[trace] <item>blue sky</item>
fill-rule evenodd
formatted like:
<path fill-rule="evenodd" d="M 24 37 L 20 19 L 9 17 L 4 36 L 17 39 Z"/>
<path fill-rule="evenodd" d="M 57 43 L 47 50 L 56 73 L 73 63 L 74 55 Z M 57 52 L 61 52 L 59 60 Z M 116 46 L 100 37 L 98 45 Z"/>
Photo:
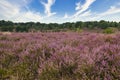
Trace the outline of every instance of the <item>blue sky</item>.
<path fill-rule="evenodd" d="M 29 22 L 29 21 L 45 23 L 59 23 L 68 22 L 85 21 L 97 21 L 101 20 L 114 21 L 120 22 L 120 0 L 0 0 L 0 20 L 10 20 L 16 22 Z"/>

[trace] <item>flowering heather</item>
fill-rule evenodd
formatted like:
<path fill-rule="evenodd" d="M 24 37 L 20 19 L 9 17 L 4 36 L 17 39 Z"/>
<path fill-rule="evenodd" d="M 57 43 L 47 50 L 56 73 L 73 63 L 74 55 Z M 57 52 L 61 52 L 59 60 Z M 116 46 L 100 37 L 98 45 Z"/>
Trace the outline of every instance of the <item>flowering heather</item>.
<path fill-rule="evenodd" d="M 18 33 L 4 34 L 0 33 L 0 80 L 120 80 L 120 33 L 107 35 L 109 34 L 95 33 L 91 33 L 85 32 L 81 33 L 69 32 L 54 32 L 42 33 L 38 32 L 40 33 Z"/>

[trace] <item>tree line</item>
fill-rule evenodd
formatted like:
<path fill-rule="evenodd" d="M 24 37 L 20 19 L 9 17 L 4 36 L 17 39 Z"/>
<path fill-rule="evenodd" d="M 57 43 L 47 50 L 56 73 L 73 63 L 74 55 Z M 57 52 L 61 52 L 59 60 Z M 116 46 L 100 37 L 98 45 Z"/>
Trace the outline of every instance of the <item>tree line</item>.
<path fill-rule="evenodd" d="M 56 23 L 50 23 L 48 24 L 37 22 L 36 23 L 34 22 L 18 23 L 15 23 L 11 21 L 9 21 L 1 20 L 0 23 L 0 31 L 6 31 L 15 32 L 13 31 L 18 32 L 22 32 L 37 31 L 59 31 L 63 30 L 61 31 L 70 30 L 85 29 L 105 29 L 111 27 L 112 27 L 116 28 L 120 30 L 120 22 L 113 22 L 113 21 L 111 22 L 102 20 L 100 21 L 90 21 L 84 22 L 80 21 L 76 22 L 68 22 L 60 24 Z"/>

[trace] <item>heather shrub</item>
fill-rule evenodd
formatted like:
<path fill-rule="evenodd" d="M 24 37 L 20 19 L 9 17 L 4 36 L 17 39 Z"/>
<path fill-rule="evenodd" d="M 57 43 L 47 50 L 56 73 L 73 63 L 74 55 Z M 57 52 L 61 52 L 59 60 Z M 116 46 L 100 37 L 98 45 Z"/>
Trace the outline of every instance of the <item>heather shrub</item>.
<path fill-rule="evenodd" d="M 59 70 L 52 67 L 46 65 L 45 68 L 44 68 L 39 76 L 39 79 L 42 80 L 48 80 L 46 79 L 55 80 L 59 80 L 60 79 Z"/>
<path fill-rule="evenodd" d="M 2 56 L 0 62 L 1 62 L 0 65 L 4 68 L 8 68 L 14 65 L 16 61 L 17 62 L 19 59 L 15 54 L 9 53 L 10 54 L 3 53 L 5 54 L 3 58 Z"/>
<path fill-rule="evenodd" d="M 79 41 L 77 40 L 75 40 L 71 42 L 71 46 L 75 47 L 79 45 Z"/>
<path fill-rule="evenodd" d="M 1 37 L 0 35 L 0 40 L 7 40 L 8 39 L 7 36 L 3 35 Z"/>
<path fill-rule="evenodd" d="M 84 32 L 83 33 L 73 32 L 49 32 L 47 33 L 13 33 L 12 35 L 6 36 L 5 37 L 7 38 L 1 39 L 0 40 L 0 80 L 119 80 L 120 78 L 120 33 L 116 34 L 108 34 Z M 4 35 L 0 35 L 1 38 Z"/>
<path fill-rule="evenodd" d="M 92 65 L 86 65 L 85 64 L 81 65 L 81 66 L 77 72 L 76 74 L 76 78 L 82 80 L 80 79 L 90 80 L 94 80 L 94 76 L 93 72 L 94 70 L 94 66 Z"/>

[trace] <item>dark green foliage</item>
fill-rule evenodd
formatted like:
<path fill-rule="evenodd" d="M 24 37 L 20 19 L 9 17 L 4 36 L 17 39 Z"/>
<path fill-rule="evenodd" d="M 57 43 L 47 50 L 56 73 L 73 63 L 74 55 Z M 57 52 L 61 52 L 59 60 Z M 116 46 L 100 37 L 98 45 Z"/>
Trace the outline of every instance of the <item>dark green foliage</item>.
<path fill-rule="evenodd" d="M 19 32 L 27 32 L 32 31 L 30 32 L 43 31 L 41 32 L 51 31 L 56 32 L 70 30 L 76 30 L 78 28 L 83 29 L 87 29 L 85 28 L 90 29 L 105 29 L 109 27 L 114 27 L 120 29 L 120 23 L 118 22 L 111 22 L 102 20 L 98 22 L 99 21 L 92 21 L 84 22 L 80 21 L 75 23 L 71 23 L 69 22 L 61 24 L 53 23 L 47 24 L 38 22 L 36 23 L 32 22 L 22 23 L 14 23 L 10 21 L 6 21 L 2 20 L 1 22 L 0 20 L 0 31 L 5 31 L 16 32 L 14 31 Z"/>

